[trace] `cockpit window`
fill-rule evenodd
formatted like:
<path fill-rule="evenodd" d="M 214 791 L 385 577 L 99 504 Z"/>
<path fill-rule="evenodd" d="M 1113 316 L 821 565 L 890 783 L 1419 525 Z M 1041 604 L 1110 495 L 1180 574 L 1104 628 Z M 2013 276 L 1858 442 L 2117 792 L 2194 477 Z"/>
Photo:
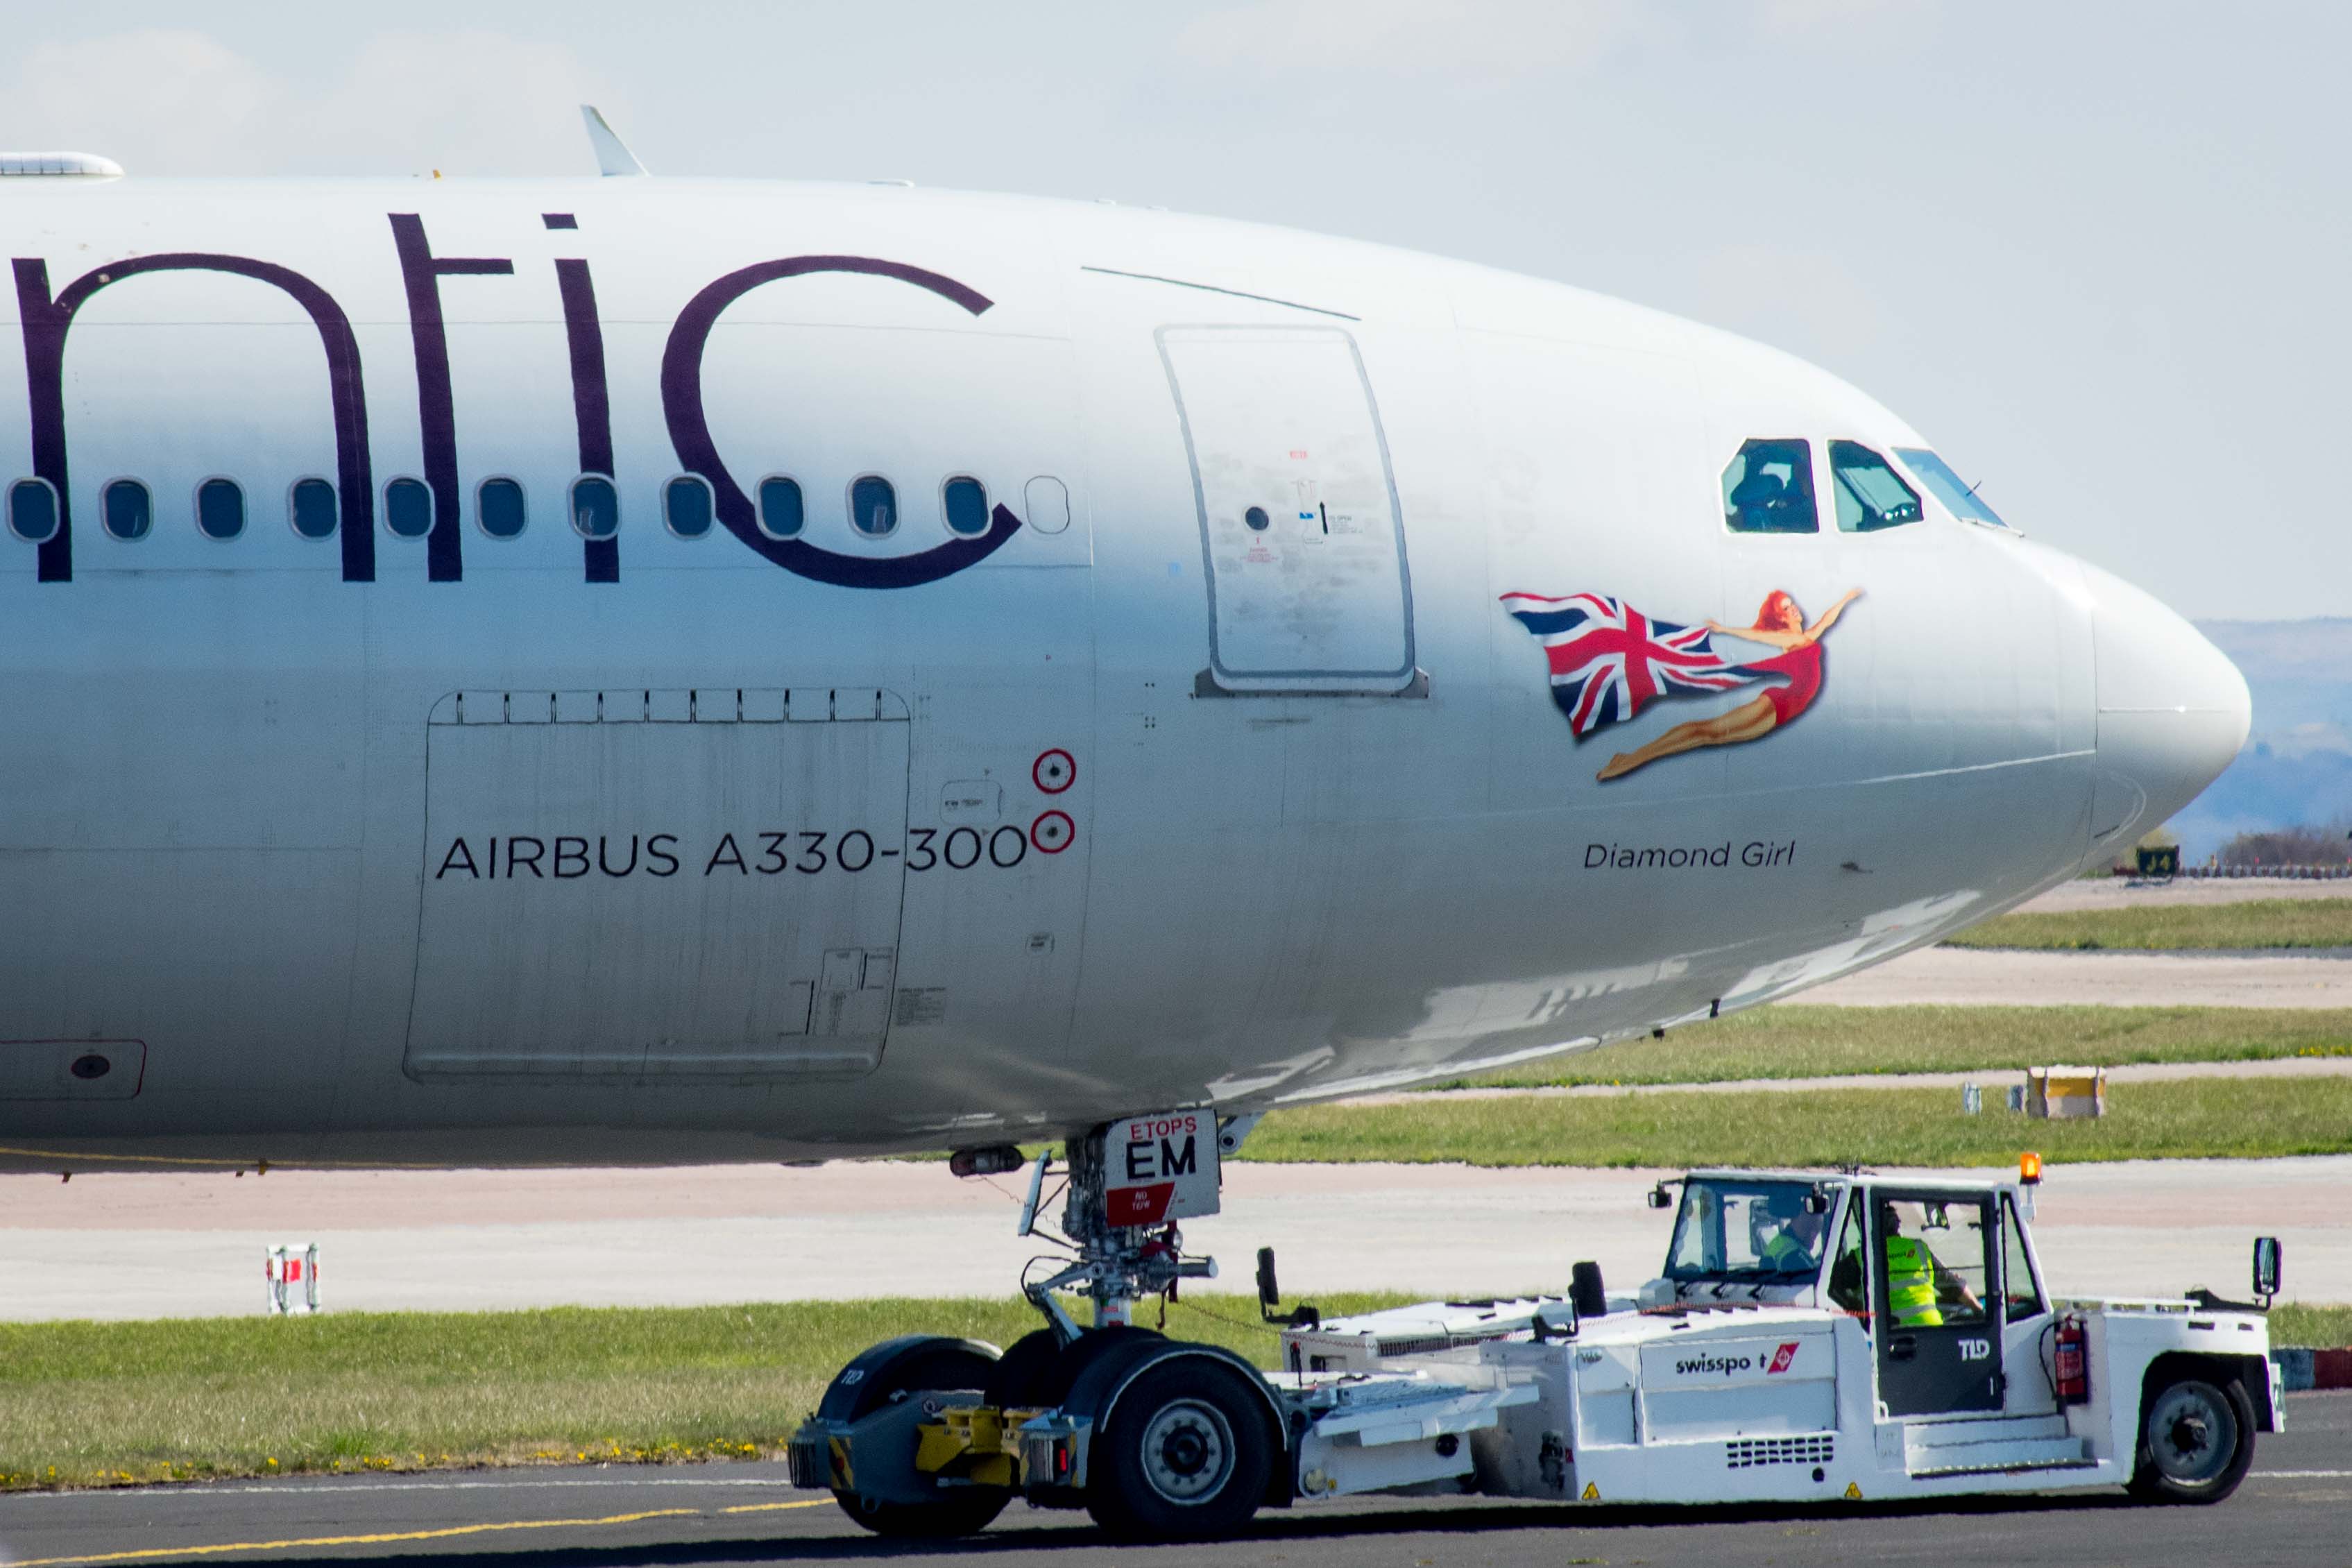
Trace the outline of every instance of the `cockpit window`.
<path fill-rule="evenodd" d="M 1852 441 L 1832 440 L 1827 445 L 1834 480 L 1833 488 L 1837 522 L 1842 532 L 1872 531 L 1920 521 L 1924 515 L 1918 495 L 1877 452 Z"/>
<path fill-rule="evenodd" d="M 1811 1282 L 1819 1273 L 1829 1217 L 1825 1202 L 1808 1203 L 1815 1189 L 1804 1182 L 1728 1182 L 1694 1178 L 1685 1184 L 1665 1275 L 1679 1283 L 1704 1280 L 1791 1284 Z"/>
<path fill-rule="evenodd" d="M 2008 526 L 1938 455 L 1926 448 L 1895 448 L 1896 455 L 1954 515 L 1963 520 L 2002 528 Z"/>
<path fill-rule="evenodd" d="M 1818 517 L 1812 484 L 1809 443 L 1798 438 L 1759 438 L 1748 440 L 1723 472 L 1722 488 L 1727 527 L 1734 531 L 1754 533 L 1810 533 L 1818 531 Z"/>

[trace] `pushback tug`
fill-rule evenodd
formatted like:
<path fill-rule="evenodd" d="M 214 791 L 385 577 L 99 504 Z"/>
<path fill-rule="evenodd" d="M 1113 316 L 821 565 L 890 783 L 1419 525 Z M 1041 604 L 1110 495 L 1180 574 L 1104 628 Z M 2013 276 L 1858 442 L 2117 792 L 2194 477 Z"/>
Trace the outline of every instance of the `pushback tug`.
<path fill-rule="evenodd" d="M 2277 1242 L 2255 1242 L 2253 1304 L 2192 1290 L 2183 1297 L 2089 1300 L 2052 1296 L 2031 1235 L 2039 1159 L 2005 1182 L 1736 1169 L 1698 1170 L 1651 1192 L 1653 1207 L 1679 1206 L 1663 1271 L 1631 1296 L 1609 1294 L 1595 1265 L 1578 1263 L 1568 1296 L 1434 1303 L 1327 1321 L 1307 1307 L 1280 1321 L 1271 1251 L 1259 1257 L 1261 1310 L 1282 1328 L 1282 1371 L 1266 1374 L 1227 1349 L 1171 1340 L 1126 1321 L 1132 1300 L 1214 1268 L 1182 1257 L 1174 1218 L 1215 1212 L 1217 1143 L 1231 1151 L 1244 1125 L 1206 1137 L 1185 1113 L 1117 1123 L 1071 1173 L 1067 1225 L 1085 1256 L 1027 1292 L 1050 1322 L 1004 1352 L 971 1341 L 911 1335 L 873 1347 L 843 1370 L 790 1447 L 795 1484 L 832 1489 L 850 1517 L 881 1534 L 943 1536 L 980 1530 L 1017 1495 L 1040 1507 L 1087 1508 L 1107 1529 L 1133 1539 L 1201 1539 L 1236 1530 L 1258 1510 L 1371 1492 L 1483 1495 L 1600 1503 L 1824 1502 L 2124 1488 L 2146 1502 L 2217 1502 L 2232 1493 L 2251 1464 L 2257 1432 L 2280 1430 L 2284 1414 L 2263 1315 L 2280 1277 Z M 1095 1297 L 1098 1325 L 1079 1330 L 1053 1297 L 1069 1288 Z M 1029 1216 L 1047 1170 L 1033 1173 Z"/>

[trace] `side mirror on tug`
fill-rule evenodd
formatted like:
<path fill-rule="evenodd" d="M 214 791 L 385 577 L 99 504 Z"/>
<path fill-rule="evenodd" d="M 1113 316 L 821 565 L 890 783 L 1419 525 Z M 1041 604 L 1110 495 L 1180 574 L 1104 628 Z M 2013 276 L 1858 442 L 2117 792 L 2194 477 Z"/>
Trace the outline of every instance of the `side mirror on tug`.
<path fill-rule="evenodd" d="M 1255 1281 L 1263 1322 L 1277 1326 L 1320 1328 L 1320 1310 L 1312 1304 L 1302 1304 L 1286 1315 L 1279 1311 L 1280 1294 L 1276 1273 L 1275 1250 L 1271 1247 L 1259 1248 L 1256 1257 Z"/>
<path fill-rule="evenodd" d="M 1645 1201 L 1648 1207 L 1654 1210 L 1662 1210 L 1673 1206 L 1673 1199 L 1666 1190 L 1664 1184 L 1661 1181 L 1645 1196 Z"/>
<path fill-rule="evenodd" d="M 2266 1310 L 2280 1289 L 2283 1250 L 2278 1237 L 2263 1237 L 2254 1240 L 2252 1253 L 2252 1292 Z"/>
<path fill-rule="evenodd" d="M 1803 1201 L 1804 1213 L 1815 1215 L 1827 1215 L 1834 1203 L 1832 1194 L 1823 1187 L 1816 1185 L 1808 1192 Z"/>

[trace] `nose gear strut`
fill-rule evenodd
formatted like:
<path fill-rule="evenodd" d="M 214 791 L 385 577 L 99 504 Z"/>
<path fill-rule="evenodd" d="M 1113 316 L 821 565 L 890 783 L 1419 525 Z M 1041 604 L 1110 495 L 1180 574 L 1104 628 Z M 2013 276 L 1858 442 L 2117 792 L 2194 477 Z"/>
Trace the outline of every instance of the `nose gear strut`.
<path fill-rule="evenodd" d="M 1135 1302 L 1149 1296 L 1172 1296 L 1181 1279 L 1215 1279 L 1214 1259 L 1183 1258 L 1181 1229 L 1174 1224 L 1118 1226 L 1110 1218 L 1106 1159 L 1109 1125 L 1099 1125 L 1064 1145 L 1068 1184 L 1061 1230 L 1079 1254 L 1070 1265 L 1045 1279 L 1023 1284 L 1024 1292 L 1066 1345 L 1076 1342 L 1084 1331 L 1055 1299 L 1055 1292 L 1073 1289 L 1094 1302 L 1094 1328 L 1131 1324 Z"/>

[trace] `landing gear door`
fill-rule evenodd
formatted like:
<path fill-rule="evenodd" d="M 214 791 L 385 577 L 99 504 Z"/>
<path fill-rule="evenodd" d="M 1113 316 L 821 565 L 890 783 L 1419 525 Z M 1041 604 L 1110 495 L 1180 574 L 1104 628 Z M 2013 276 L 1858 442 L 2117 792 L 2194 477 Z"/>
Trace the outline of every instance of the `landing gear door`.
<path fill-rule="evenodd" d="M 1993 1296 L 1993 1258 L 1998 1238 L 1992 1198 L 1880 1190 L 1872 1203 L 1870 1245 L 1880 1396 L 1890 1416 L 1990 1411 L 2002 1408 L 2001 1341 L 1989 1307 Z"/>
<path fill-rule="evenodd" d="M 427 822 L 416 976 L 405 1065 L 412 1078 L 741 1081 L 862 1075 L 877 1066 L 892 1018 L 907 856 L 908 709 L 897 695 L 873 689 L 726 689 L 454 693 L 440 701 L 428 722 Z"/>
<path fill-rule="evenodd" d="M 1215 692 L 1399 692 L 1415 679 L 1411 582 L 1402 522 L 1377 408 L 1354 339 L 1336 327 L 1168 326 L 1157 334 L 1178 405 L 1193 476 L 1210 601 L 1210 664 L 1202 683 Z"/>

